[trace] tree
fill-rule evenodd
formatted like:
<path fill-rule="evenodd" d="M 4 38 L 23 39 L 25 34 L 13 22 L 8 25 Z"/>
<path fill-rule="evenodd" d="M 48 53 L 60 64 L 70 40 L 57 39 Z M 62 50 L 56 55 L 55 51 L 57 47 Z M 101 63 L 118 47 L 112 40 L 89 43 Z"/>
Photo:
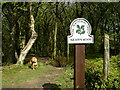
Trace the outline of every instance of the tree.
<path fill-rule="evenodd" d="M 22 55 L 21 52 L 25 52 L 22 50 L 26 51 L 25 47 L 30 47 L 28 46 L 27 46 L 29 41 L 30 41 L 31 36 L 35 36 L 33 34 L 31 35 L 32 31 L 30 26 L 31 24 L 32 19 L 30 19 L 30 11 L 28 8 L 30 3 L 26 2 L 7 2 L 3 4 L 2 9 L 3 15 L 2 20 L 3 24 L 2 22 L 3 35 L 2 33 L 3 39 L 3 52 L 4 54 L 3 61 L 7 62 L 16 63 L 15 54 L 16 52 L 16 57 L 18 56 L 19 59 L 26 56 L 27 55 L 33 54 L 41 56 L 48 56 L 56 58 L 58 56 L 57 55 L 65 57 L 68 56 L 72 56 L 74 55 L 73 50 L 74 46 L 70 45 L 69 47 L 67 44 L 67 36 L 70 35 L 69 27 L 71 22 L 75 19 L 78 18 L 86 18 L 90 23 L 92 27 L 92 33 L 95 37 L 95 44 L 93 45 L 86 45 L 86 50 L 87 54 L 91 53 L 95 54 L 96 53 L 103 54 L 104 51 L 103 46 L 104 45 L 103 40 L 103 34 L 105 33 L 109 34 L 112 38 L 114 42 L 115 43 L 111 42 L 110 43 L 110 47 L 112 54 L 118 54 L 120 49 L 119 50 L 119 45 L 115 42 L 119 42 L 120 40 L 119 30 L 120 26 L 119 24 L 120 16 L 120 10 L 119 12 L 120 3 L 90 3 L 86 2 L 72 3 L 67 2 L 67 3 L 61 2 L 63 3 L 57 2 L 49 2 L 51 3 L 39 2 L 31 3 L 32 9 L 32 13 L 34 20 L 34 25 L 33 25 L 35 30 L 38 35 L 37 39 L 33 42 L 35 44 L 31 45 L 31 49 L 27 50 L 26 55 Z M 23 40 L 24 44 L 22 49 L 21 44 Z M 19 64 L 20 63 L 24 60 L 20 60 Z"/>
<path fill-rule="evenodd" d="M 26 56 L 28 52 L 31 48 L 37 38 L 37 34 L 34 29 L 34 25 L 35 21 L 33 16 L 32 13 L 32 8 L 31 3 L 29 3 L 29 7 L 30 17 L 30 29 L 32 33 L 31 37 L 28 42 L 26 46 L 25 46 L 23 50 L 21 50 L 19 58 L 17 62 L 17 65 L 23 65 L 23 60 L 24 62 L 25 56 Z"/>
<path fill-rule="evenodd" d="M 104 54 L 103 67 L 103 74 L 104 74 L 103 78 L 106 79 L 108 78 L 110 65 L 109 54 L 110 54 L 109 49 L 109 35 L 105 34 L 104 37 Z"/>
<path fill-rule="evenodd" d="M 16 61 L 15 57 L 16 43 L 18 42 L 14 42 L 17 40 L 16 35 L 17 31 L 18 33 L 17 28 L 19 18 L 20 20 L 21 15 L 23 12 L 24 11 L 19 11 L 18 13 L 18 7 L 21 6 L 21 3 L 15 3 L 7 2 L 9 3 L 4 3 L 2 7 L 3 17 L 3 25 L 2 23 L 3 27 L 3 51 L 4 55 L 3 59 L 4 59 L 9 63 L 15 63 Z M 8 35 L 8 38 L 5 37 Z M 13 19 L 14 17 L 14 21 Z"/>

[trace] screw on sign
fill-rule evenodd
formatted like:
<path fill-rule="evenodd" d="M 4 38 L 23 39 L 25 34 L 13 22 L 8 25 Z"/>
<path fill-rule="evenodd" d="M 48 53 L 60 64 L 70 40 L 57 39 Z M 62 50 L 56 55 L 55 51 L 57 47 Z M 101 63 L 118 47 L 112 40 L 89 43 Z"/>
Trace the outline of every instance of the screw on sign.
<path fill-rule="evenodd" d="M 74 88 L 76 89 L 81 88 L 81 89 L 83 88 L 84 90 L 85 86 L 85 69 L 84 71 L 85 67 L 85 46 L 84 44 L 94 43 L 94 37 L 95 36 L 91 35 L 91 31 L 92 31 L 90 23 L 84 18 L 78 18 L 74 20 L 73 21 L 70 26 L 70 31 L 71 35 L 68 36 L 67 39 L 68 44 L 74 44 L 75 46 L 75 56 L 74 54 L 75 58 L 75 76 L 74 74 L 75 78 L 75 82 L 74 80 L 75 85 Z"/>

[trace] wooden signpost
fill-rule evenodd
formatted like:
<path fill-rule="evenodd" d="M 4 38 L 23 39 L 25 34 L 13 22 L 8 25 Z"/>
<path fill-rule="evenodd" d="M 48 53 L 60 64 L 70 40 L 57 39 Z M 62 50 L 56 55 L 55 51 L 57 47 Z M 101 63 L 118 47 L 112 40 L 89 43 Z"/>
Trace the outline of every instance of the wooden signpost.
<path fill-rule="evenodd" d="M 78 18 L 76 19 L 71 23 L 70 28 L 70 33 L 72 34 L 67 37 L 68 44 L 75 44 L 75 56 L 74 54 L 75 58 L 75 76 L 74 74 L 75 78 L 75 84 L 74 88 L 76 89 L 80 88 L 78 89 L 84 89 L 85 87 L 85 45 L 83 44 L 94 43 L 94 39 L 93 35 L 90 35 L 92 30 L 91 27 L 90 23 L 85 19 L 83 18 Z"/>
<path fill-rule="evenodd" d="M 85 88 L 85 69 L 84 71 L 85 65 L 85 45 L 75 45 L 75 88 Z"/>

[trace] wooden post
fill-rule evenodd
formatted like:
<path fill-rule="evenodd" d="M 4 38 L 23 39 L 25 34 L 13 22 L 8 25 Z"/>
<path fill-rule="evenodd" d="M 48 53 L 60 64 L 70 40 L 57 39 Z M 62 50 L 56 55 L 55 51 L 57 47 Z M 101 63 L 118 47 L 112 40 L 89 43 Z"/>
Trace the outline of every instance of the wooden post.
<path fill-rule="evenodd" d="M 84 89 L 85 87 L 85 45 L 75 45 L 75 89 L 79 89 L 77 88 L 81 89 Z"/>
<path fill-rule="evenodd" d="M 107 79 L 109 72 L 109 64 L 110 66 L 109 57 L 109 52 L 110 54 L 109 49 L 109 35 L 105 34 L 104 37 L 104 55 L 103 68 L 104 77 L 102 78 Z"/>

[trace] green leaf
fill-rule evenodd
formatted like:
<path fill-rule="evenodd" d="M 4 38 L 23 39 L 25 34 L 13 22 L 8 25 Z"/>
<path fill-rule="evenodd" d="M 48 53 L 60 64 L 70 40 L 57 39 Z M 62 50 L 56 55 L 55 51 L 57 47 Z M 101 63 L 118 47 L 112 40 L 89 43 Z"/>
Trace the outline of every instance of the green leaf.
<path fill-rule="evenodd" d="M 77 28 L 81 29 L 79 25 L 77 25 Z"/>
<path fill-rule="evenodd" d="M 82 25 L 81 28 L 82 29 L 84 30 L 84 25 Z"/>
<path fill-rule="evenodd" d="M 86 32 L 84 31 L 82 32 L 80 33 L 83 34 Z"/>

